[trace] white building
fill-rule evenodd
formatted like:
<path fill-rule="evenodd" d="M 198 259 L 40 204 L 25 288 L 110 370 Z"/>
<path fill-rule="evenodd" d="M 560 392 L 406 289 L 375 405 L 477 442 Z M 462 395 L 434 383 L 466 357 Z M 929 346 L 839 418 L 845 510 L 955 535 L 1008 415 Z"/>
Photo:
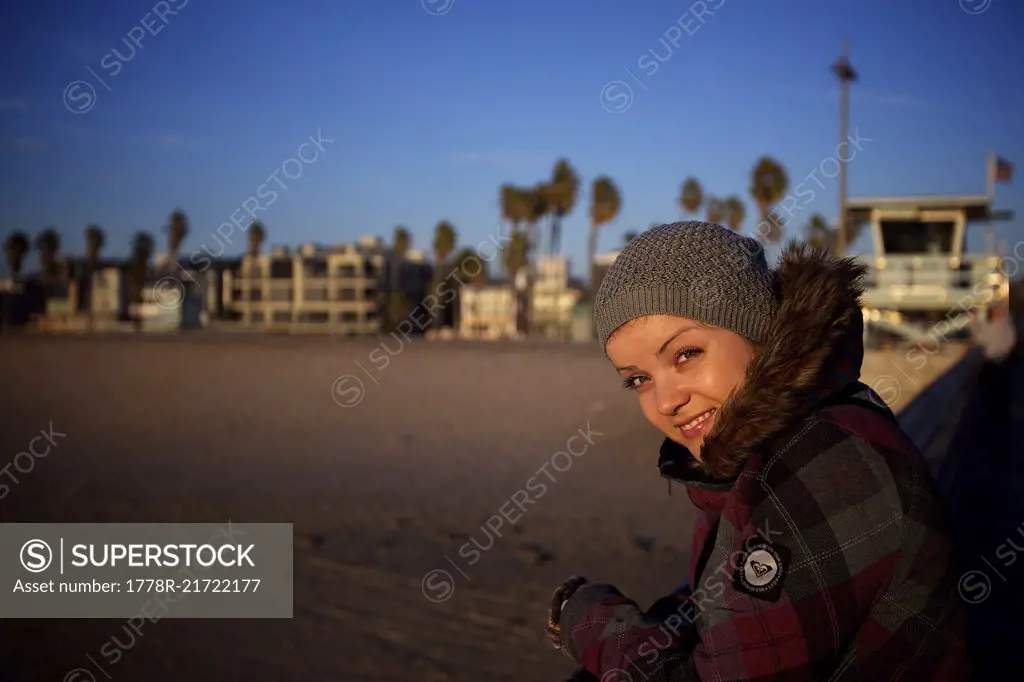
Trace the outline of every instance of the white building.
<path fill-rule="evenodd" d="M 351 244 L 328 251 L 308 243 L 293 253 L 283 247 L 275 247 L 270 253 L 243 257 L 239 268 L 224 272 L 224 306 L 239 312 L 243 324 L 292 331 L 328 331 L 340 333 L 373 333 L 378 330 L 379 284 L 385 257 Z"/>
<path fill-rule="evenodd" d="M 562 256 L 544 256 L 537 259 L 536 276 L 532 291 L 530 315 L 530 330 L 531 334 L 547 338 L 568 338 L 571 334 L 571 328 L 574 308 L 582 296 L 583 291 L 569 284 L 570 260 Z"/>
<path fill-rule="evenodd" d="M 293 252 L 284 246 L 273 246 L 270 253 L 243 257 L 238 268 L 225 272 L 223 307 L 237 311 L 243 324 L 283 331 L 370 334 L 379 332 L 381 325 L 380 313 L 387 304 L 387 296 L 391 288 L 393 254 L 375 237 L 367 236 L 354 243 L 331 246 L 306 243 Z M 411 305 L 415 306 L 426 295 L 433 269 L 422 250 L 409 250 L 402 260 L 399 286 Z"/>
<path fill-rule="evenodd" d="M 503 283 L 495 284 L 470 284 L 462 288 L 459 293 L 459 312 L 458 335 L 463 338 L 495 340 L 503 338 L 518 338 L 516 327 L 516 296 L 513 287 Z"/>

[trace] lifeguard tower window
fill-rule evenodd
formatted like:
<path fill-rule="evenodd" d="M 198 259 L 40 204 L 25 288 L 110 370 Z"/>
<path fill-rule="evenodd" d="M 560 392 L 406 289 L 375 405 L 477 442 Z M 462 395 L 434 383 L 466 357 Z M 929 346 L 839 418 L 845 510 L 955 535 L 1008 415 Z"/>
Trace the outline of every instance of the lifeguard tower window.
<path fill-rule="evenodd" d="M 953 248 L 954 222 L 928 222 L 913 220 L 882 220 L 880 226 L 885 254 L 933 254 L 938 255 L 951 253 Z"/>

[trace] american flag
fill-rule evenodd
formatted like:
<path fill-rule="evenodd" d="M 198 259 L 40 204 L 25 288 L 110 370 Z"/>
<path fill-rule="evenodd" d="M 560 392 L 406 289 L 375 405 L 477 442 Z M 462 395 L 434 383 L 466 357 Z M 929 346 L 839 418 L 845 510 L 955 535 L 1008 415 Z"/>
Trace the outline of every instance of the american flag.
<path fill-rule="evenodd" d="M 999 156 L 994 156 L 992 163 L 992 177 L 995 182 L 1004 182 L 1009 183 L 1012 179 L 1014 164 Z"/>

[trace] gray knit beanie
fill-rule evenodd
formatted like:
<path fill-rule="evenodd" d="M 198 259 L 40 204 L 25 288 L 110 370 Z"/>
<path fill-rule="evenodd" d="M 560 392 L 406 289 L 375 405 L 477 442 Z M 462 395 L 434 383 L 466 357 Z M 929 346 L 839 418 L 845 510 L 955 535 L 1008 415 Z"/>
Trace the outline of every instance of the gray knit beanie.
<path fill-rule="evenodd" d="M 762 246 L 755 240 L 713 223 L 690 221 L 662 225 L 649 229 L 627 245 L 607 272 L 595 297 L 593 315 L 600 343 L 603 348 L 611 334 L 622 325 L 638 317 L 655 314 L 678 315 L 732 331 L 758 344 L 764 341 L 776 309 L 773 287 L 773 271 L 767 266 Z"/>

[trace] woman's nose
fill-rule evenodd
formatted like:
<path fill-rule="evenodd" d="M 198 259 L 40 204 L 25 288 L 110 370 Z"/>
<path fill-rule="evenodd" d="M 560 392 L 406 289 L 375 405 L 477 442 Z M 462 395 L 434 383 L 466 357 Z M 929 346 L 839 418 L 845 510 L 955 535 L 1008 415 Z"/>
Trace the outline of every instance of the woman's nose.
<path fill-rule="evenodd" d="M 676 385 L 656 384 L 655 385 L 657 407 L 660 414 L 664 416 L 674 416 L 690 401 L 690 393 L 685 387 Z"/>

